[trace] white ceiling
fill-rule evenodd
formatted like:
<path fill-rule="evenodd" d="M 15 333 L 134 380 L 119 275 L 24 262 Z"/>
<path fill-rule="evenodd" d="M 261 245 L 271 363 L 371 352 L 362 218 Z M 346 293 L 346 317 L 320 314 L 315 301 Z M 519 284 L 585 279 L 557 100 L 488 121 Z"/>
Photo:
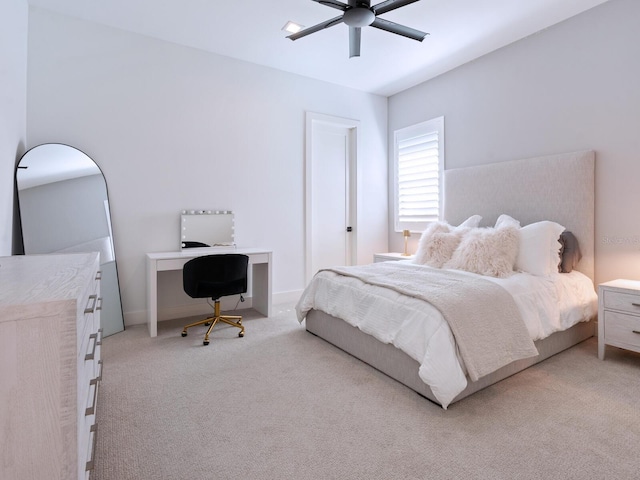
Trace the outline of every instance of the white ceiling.
<path fill-rule="evenodd" d="M 341 24 L 292 42 L 281 29 L 288 19 L 309 27 L 339 15 L 340 11 L 309 0 L 28 0 L 31 5 L 121 29 L 149 36 L 372 93 L 388 96 L 429 79 L 508 44 L 539 31 L 606 1 L 598 0 L 423 0 L 385 14 L 380 17 L 430 33 L 422 43 L 370 27 L 363 28 L 361 57 L 348 59 L 348 26 Z M 373 6 L 383 0 L 372 0 Z"/>

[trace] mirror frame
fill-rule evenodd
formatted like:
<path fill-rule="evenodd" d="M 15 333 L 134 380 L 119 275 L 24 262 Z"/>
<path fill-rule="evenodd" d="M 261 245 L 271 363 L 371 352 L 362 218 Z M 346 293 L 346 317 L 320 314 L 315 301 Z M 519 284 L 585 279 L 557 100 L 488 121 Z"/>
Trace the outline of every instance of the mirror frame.
<path fill-rule="evenodd" d="M 108 186 L 103 172 L 99 165 L 88 155 L 78 148 L 62 143 L 43 143 L 30 148 L 22 156 L 16 166 L 14 178 L 15 182 L 17 207 L 19 212 L 18 227 L 21 240 L 23 254 L 71 253 L 97 251 L 101 252 L 100 262 L 101 270 L 106 270 L 103 274 L 103 290 L 111 293 L 114 298 L 104 299 L 105 305 L 101 313 L 101 328 L 105 326 L 103 319 L 105 315 L 105 307 L 114 311 L 112 318 L 113 325 L 109 324 L 109 328 L 103 333 L 105 336 L 125 330 L 116 253 L 113 237 L 112 222 L 109 201 Z M 30 247 L 30 243 L 25 237 L 25 227 L 28 223 L 30 214 L 26 209 L 25 195 L 24 191 L 35 187 L 52 186 L 59 182 L 75 180 L 84 177 L 99 175 L 104 183 L 104 197 L 96 198 L 97 201 L 103 200 L 100 206 L 96 203 L 91 204 L 92 211 L 104 212 L 104 220 L 97 219 L 95 223 L 100 225 L 98 229 L 100 233 L 107 232 L 106 236 L 96 235 L 95 239 L 60 248 L 56 245 L 50 248 L 39 245 L 35 247 Z M 55 161 L 53 148 L 58 148 L 61 152 L 72 151 L 77 158 L 78 162 L 72 162 L 73 168 L 69 165 L 62 168 L 53 169 L 46 163 Z M 21 181 L 20 171 L 35 164 L 46 165 L 45 173 L 46 181 L 39 181 L 35 183 L 30 179 L 25 187 L 24 175 Z M 35 156 L 35 150 L 50 147 L 53 151 L 43 153 L 42 160 Z M 80 160 L 86 161 L 82 166 Z M 79 199 L 78 206 L 83 203 Z M 31 165 L 24 164 L 31 161 Z"/>

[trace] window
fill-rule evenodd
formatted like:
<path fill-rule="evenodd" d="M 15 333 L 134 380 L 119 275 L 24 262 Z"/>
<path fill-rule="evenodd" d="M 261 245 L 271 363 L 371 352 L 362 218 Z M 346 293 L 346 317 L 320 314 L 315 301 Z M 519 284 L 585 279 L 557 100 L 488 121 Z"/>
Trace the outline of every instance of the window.
<path fill-rule="evenodd" d="M 444 167 L 444 117 L 439 117 L 434 119 L 399 130 L 394 131 L 394 219 L 395 231 L 409 230 L 415 232 L 422 232 L 430 222 L 439 220 L 441 212 L 442 200 L 441 178 Z"/>

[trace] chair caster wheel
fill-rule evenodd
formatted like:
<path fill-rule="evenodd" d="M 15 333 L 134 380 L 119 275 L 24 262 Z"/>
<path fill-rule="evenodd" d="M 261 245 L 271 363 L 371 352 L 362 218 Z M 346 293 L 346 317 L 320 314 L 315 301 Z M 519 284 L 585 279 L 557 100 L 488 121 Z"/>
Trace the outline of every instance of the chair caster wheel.
<path fill-rule="evenodd" d="M 241 332 L 237 335 L 240 337 L 244 337 L 244 333 L 242 332 Z"/>
<path fill-rule="evenodd" d="M 204 342 L 203 340 L 203 345 L 205 346 L 209 345 L 210 342 L 206 340 Z"/>
<path fill-rule="evenodd" d="M 184 337 L 188 336 L 187 335 L 187 333 L 188 332 L 185 331 L 181 332 L 181 336 Z"/>

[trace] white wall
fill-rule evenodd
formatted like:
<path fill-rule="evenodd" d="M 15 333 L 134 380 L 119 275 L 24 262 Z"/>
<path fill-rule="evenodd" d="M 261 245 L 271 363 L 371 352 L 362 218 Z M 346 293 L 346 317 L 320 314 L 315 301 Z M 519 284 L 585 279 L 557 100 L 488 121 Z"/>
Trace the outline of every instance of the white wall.
<path fill-rule="evenodd" d="M 276 299 L 301 291 L 304 286 L 304 132 L 306 110 L 360 120 L 359 184 L 359 260 L 370 261 L 374 251 L 386 249 L 387 239 L 387 99 L 236 60 L 65 17 L 32 7 L 29 22 L 28 132 L 30 146 L 50 141 L 70 144 L 89 154 L 101 168 L 107 180 L 126 323 L 144 321 L 146 305 L 145 252 L 175 250 L 178 246 L 179 211 L 185 208 L 229 209 L 235 212 L 237 244 L 273 249 L 273 289 Z"/>
<path fill-rule="evenodd" d="M 3 0 L 0 4 L 0 256 L 12 255 L 12 243 L 14 199 L 14 174 L 17 161 L 25 151 L 26 135 L 26 98 L 27 40 L 28 10 L 26 0 Z"/>
<path fill-rule="evenodd" d="M 612 0 L 600 6 L 390 98 L 389 103 L 389 139 L 394 130 L 441 115 L 445 117 L 446 169 L 587 149 L 596 150 L 596 281 L 600 282 L 619 277 L 640 279 L 640 104 L 640 28 L 640 3 L 636 0 Z M 390 225 L 390 249 L 400 252 L 403 247 L 402 236 L 394 233 Z M 414 250 L 418 239 L 411 239 Z"/>

